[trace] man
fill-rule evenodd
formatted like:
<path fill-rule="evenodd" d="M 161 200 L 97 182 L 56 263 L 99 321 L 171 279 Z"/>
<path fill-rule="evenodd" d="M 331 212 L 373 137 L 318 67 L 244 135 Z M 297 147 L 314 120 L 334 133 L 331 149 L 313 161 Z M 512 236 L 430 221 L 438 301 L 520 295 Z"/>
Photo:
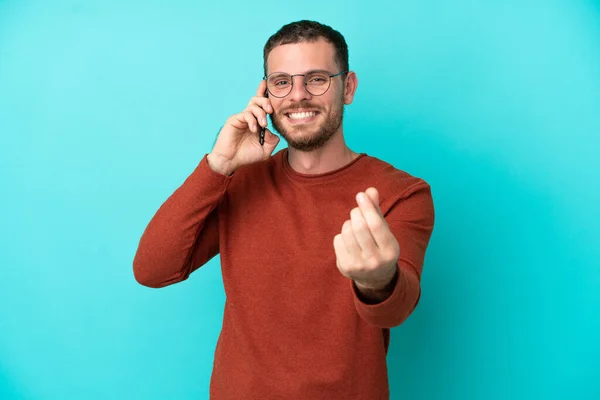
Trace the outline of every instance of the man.
<path fill-rule="evenodd" d="M 344 106 L 352 103 L 358 83 L 356 74 L 348 70 L 348 49 L 342 34 L 325 25 L 305 20 L 283 26 L 264 46 L 265 76 L 245 110 L 228 118 L 211 152 L 204 156 L 195 170 L 158 210 L 143 234 L 133 263 L 136 281 L 150 287 L 161 287 L 185 280 L 189 274 L 220 253 L 226 300 L 222 329 L 216 349 L 210 388 L 211 399 L 358 399 L 373 400 L 389 398 L 386 358 L 390 337 L 389 329 L 402 323 L 414 309 L 420 297 L 420 279 L 425 253 L 433 229 L 434 213 L 429 184 L 375 158 L 349 149 L 344 141 L 342 121 Z M 271 155 L 280 139 L 266 128 L 262 142 L 260 129 L 267 127 L 267 116 L 289 147 Z"/>

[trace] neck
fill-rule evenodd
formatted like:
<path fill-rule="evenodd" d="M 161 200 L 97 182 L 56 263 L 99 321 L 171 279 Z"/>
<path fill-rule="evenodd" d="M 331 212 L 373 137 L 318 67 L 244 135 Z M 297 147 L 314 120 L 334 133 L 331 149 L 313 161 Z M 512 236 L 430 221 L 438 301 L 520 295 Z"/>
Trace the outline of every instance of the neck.
<path fill-rule="evenodd" d="M 325 145 L 317 149 L 307 152 L 302 151 L 289 147 L 288 150 L 288 161 L 292 169 L 299 173 L 308 174 L 320 174 L 341 168 L 349 163 L 356 158 L 359 154 L 352 151 L 345 143 L 342 132 L 338 130 Z"/>

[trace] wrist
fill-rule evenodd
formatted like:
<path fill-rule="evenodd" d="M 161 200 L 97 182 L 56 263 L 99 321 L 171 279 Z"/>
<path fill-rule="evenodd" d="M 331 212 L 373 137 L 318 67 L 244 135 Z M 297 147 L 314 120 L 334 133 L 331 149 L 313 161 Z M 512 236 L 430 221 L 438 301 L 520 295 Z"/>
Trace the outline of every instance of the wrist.
<path fill-rule="evenodd" d="M 207 155 L 207 162 L 209 166 L 213 171 L 222 175 L 229 176 L 234 173 L 235 169 L 231 167 L 229 163 L 222 161 L 221 157 L 211 152 L 211 153 Z"/>
<path fill-rule="evenodd" d="M 357 290 L 360 299 L 364 302 L 368 304 L 375 304 L 383 301 L 390 297 L 394 290 L 396 286 L 398 278 L 399 272 L 397 268 L 392 278 L 388 281 L 382 285 L 371 285 L 361 284 L 360 282 L 354 281 L 354 284 Z"/>
<path fill-rule="evenodd" d="M 384 268 L 386 270 L 384 274 L 381 270 L 381 275 L 376 278 L 369 281 L 362 281 L 354 280 L 357 286 L 361 289 L 368 291 L 373 291 L 373 292 L 385 290 L 394 284 L 397 278 L 399 270 L 397 263 L 394 263 L 389 266 Z"/>

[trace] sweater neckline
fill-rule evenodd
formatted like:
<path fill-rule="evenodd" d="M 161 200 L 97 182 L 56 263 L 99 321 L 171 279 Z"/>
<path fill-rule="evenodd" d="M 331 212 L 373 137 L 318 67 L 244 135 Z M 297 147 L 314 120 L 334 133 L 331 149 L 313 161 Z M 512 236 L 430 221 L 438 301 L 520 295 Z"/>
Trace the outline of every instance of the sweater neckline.
<path fill-rule="evenodd" d="M 349 173 L 354 165 L 367 156 L 367 153 L 359 153 L 356 158 L 344 165 L 336 169 L 327 172 L 316 174 L 307 174 L 298 172 L 293 169 L 289 163 L 288 156 L 288 148 L 284 148 L 280 153 L 281 160 L 285 174 L 292 180 L 297 182 L 312 183 L 318 183 L 334 179 L 338 179 L 343 176 Z"/>

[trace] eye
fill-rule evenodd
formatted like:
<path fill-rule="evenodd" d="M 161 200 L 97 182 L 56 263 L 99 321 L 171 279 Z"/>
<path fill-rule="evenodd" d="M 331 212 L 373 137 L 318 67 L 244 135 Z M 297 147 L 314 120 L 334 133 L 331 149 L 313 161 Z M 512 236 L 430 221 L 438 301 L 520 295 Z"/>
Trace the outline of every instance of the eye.
<path fill-rule="evenodd" d="M 321 85 L 327 83 L 327 82 L 329 78 L 328 76 L 323 74 L 324 73 L 312 73 L 314 74 L 309 74 L 307 77 L 307 84 L 316 85 Z"/>

